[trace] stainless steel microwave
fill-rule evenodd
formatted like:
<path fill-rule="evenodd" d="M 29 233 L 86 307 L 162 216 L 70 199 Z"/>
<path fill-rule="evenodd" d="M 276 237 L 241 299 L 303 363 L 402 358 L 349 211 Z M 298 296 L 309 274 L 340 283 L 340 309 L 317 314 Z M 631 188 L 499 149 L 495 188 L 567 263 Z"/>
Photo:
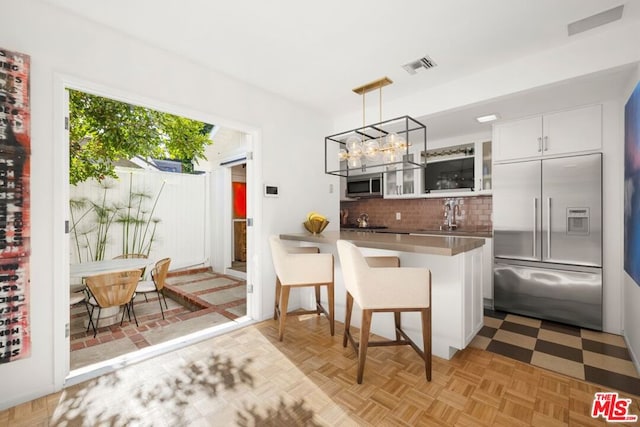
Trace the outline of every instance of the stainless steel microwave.
<path fill-rule="evenodd" d="M 383 173 L 376 173 L 374 174 L 368 174 L 356 175 L 347 177 L 346 196 L 355 198 L 374 197 L 382 197 L 383 185 Z"/>

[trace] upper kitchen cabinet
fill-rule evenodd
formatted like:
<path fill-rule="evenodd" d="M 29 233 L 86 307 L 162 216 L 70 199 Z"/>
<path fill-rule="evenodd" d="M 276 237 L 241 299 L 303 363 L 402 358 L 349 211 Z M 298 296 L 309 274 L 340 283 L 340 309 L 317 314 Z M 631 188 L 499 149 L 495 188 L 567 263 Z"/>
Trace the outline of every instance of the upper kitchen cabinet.
<path fill-rule="evenodd" d="M 576 109 L 547 114 L 494 125 L 493 130 L 493 156 L 495 162 L 559 155 L 581 152 L 601 150 L 602 144 L 602 105 L 594 105 Z"/>
<path fill-rule="evenodd" d="M 480 141 L 475 143 L 475 172 L 476 182 L 475 191 L 479 194 L 490 194 L 492 187 L 492 141 Z"/>
<path fill-rule="evenodd" d="M 477 139 L 476 142 L 469 142 L 457 145 L 445 145 L 426 151 L 427 165 L 423 181 L 424 185 L 425 197 L 453 197 L 491 194 L 492 141 L 484 139 Z"/>
<path fill-rule="evenodd" d="M 422 169 L 405 169 L 399 170 L 394 168 L 394 166 L 388 166 L 383 178 L 384 198 L 413 198 L 418 197 L 423 193 L 422 178 Z M 410 153 L 403 156 L 403 160 L 412 162 L 417 161 L 419 155 L 415 153 Z"/>
<path fill-rule="evenodd" d="M 565 154 L 586 151 L 592 151 L 601 150 L 602 146 L 602 105 L 595 105 L 578 109 L 545 115 L 543 118 L 544 132 L 543 143 L 543 154 L 548 155 Z"/>

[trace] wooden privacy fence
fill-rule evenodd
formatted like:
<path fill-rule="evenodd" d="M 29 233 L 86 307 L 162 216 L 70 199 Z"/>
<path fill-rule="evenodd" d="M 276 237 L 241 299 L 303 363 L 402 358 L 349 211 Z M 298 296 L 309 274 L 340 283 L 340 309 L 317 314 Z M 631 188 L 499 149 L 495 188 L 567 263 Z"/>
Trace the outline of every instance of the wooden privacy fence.
<path fill-rule="evenodd" d="M 97 259 L 110 259 L 127 251 L 131 253 L 149 252 L 150 261 L 168 257 L 172 259 L 172 267 L 179 268 L 201 263 L 207 259 L 210 229 L 208 222 L 208 174 L 194 175 L 143 170 L 117 169 L 119 180 L 110 179 L 102 183 L 92 180 L 70 187 L 70 198 L 71 229 L 70 238 L 70 260 L 71 264 Z"/>

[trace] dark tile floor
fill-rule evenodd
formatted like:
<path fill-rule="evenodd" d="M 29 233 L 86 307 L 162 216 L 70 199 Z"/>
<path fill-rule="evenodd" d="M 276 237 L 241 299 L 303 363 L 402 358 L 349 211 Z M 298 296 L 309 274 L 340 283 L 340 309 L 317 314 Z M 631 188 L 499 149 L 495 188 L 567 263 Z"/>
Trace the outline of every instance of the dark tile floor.
<path fill-rule="evenodd" d="M 484 326 L 472 342 L 472 346 L 496 353 L 527 363 L 580 379 L 640 396 L 640 377 L 632 361 L 622 336 L 599 332 L 543 320 L 529 318 L 485 309 Z"/>

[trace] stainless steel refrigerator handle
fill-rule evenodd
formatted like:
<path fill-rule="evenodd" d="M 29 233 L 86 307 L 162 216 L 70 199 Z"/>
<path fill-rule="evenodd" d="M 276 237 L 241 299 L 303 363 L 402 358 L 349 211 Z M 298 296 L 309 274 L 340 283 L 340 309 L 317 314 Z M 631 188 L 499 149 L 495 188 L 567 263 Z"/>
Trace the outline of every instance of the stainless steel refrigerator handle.
<path fill-rule="evenodd" d="M 538 144 L 538 150 L 536 151 L 541 152 L 542 150 L 542 138 L 540 137 L 537 138 Z"/>
<path fill-rule="evenodd" d="M 544 139 L 544 151 L 548 151 L 548 136 L 545 136 Z"/>
<path fill-rule="evenodd" d="M 537 254 L 537 246 L 536 242 L 537 238 L 537 198 L 534 197 L 533 200 L 533 257 L 535 258 Z"/>
<path fill-rule="evenodd" d="M 551 197 L 547 198 L 547 259 L 551 259 L 551 206 Z"/>

